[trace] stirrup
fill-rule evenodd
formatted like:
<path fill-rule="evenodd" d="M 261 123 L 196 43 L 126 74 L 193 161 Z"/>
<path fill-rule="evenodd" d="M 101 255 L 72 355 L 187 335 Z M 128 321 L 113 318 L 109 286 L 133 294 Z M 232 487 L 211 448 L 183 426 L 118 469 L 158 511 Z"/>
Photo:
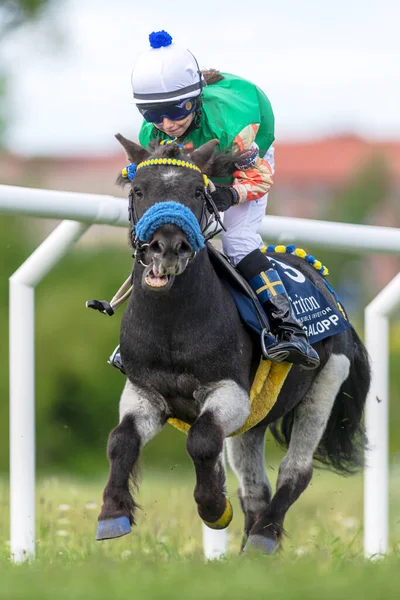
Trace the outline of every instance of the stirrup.
<path fill-rule="evenodd" d="M 304 370 L 312 370 L 319 367 L 320 361 L 319 357 L 315 350 L 310 346 L 311 350 L 315 353 L 315 356 L 309 356 L 292 345 L 288 341 L 288 346 L 278 349 L 271 348 L 274 342 L 270 343 L 267 347 L 265 343 L 265 335 L 271 339 L 266 329 L 264 329 L 261 334 L 261 344 L 263 359 L 278 363 L 289 362 L 298 366 Z M 282 340 L 281 343 L 285 343 Z"/>
<path fill-rule="evenodd" d="M 274 347 L 267 351 L 269 360 L 280 363 L 285 362 L 289 362 L 304 370 L 312 370 L 318 368 L 320 364 L 320 360 L 318 355 L 314 350 L 315 356 L 305 354 L 305 353 L 295 347 L 290 345 L 290 346 L 281 348 L 274 350 Z"/>
<path fill-rule="evenodd" d="M 265 327 L 261 332 L 260 337 L 260 341 L 262 353 L 262 356 L 264 360 L 273 360 L 269 357 L 268 352 L 268 347 L 272 344 L 273 344 L 276 339 Z M 266 338 L 269 339 L 269 343 L 267 346 L 266 343 Z"/>
<path fill-rule="evenodd" d="M 112 366 L 116 368 L 120 371 L 125 375 L 126 374 L 123 366 L 122 363 L 120 352 L 120 346 L 119 343 L 109 358 L 107 362 Z"/>
<path fill-rule="evenodd" d="M 122 285 L 111 300 L 110 302 L 104 301 L 94 300 L 90 300 L 86 302 L 86 307 L 91 309 L 97 310 L 103 314 L 106 314 L 110 316 L 114 315 L 116 310 L 119 306 L 125 302 L 130 295 L 132 291 L 133 287 L 131 283 L 132 279 L 131 274 Z"/>

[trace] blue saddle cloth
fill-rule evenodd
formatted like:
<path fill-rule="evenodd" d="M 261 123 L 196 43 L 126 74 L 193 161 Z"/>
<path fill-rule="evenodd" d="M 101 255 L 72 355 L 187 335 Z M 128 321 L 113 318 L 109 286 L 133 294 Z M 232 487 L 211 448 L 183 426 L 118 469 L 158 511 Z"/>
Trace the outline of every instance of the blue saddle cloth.
<path fill-rule="evenodd" d="M 351 326 L 346 314 L 335 292 L 324 278 L 324 283 L 335 298 L 337 307 L 333 307 L 313 283 L 301 271 L 281 260 L 281 254 L 279 259 L 268 256 L 272 267 L 277 271 L 284 285 L 290 299 L 294 313 L 307 333 L 311 344 L 315 343 L 345 330 Z M 231 266 L 224 271 L 225 263 L 221 262 L 222 268 L 219 272 L 220 276 L 226 281 L 242 319 L 251 331 L 259 336 L 269 321 L 266 317 L 262 323 L 259 314 L 259 302 L 257 308 L 253 297 L 247 294 L 243 290 L 232 277 Z M 267 346 L 276 339 L 268 333 L 265 341 Z"/>

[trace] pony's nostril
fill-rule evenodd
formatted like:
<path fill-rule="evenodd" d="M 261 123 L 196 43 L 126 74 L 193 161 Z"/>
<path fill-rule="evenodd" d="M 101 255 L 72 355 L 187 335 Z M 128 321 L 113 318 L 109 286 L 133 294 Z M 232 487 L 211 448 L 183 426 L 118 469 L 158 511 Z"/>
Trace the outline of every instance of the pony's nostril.
<path fill-rule="evenodd" d="M 150 249 L 155 253 L 162 253 L 165 247 L 165 244 L 160 240 L 154 240 L 150 245 Z"/>
<path fill-rule="evenodd" d="M 180 240 L 177 243 L 175 247 L 175 251 L 177 255 L 190 254 L 192 251 L 192 249 L 188 242 L 184 240 Z"/>

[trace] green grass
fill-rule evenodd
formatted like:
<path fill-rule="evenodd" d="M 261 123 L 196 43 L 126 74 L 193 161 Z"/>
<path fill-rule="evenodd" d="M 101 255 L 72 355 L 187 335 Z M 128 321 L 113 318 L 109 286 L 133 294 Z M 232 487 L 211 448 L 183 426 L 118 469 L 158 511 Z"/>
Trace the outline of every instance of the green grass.
<path fill-rule="evenodd" d="M 173 470 L 161 473 L 147 469 L 143 476 L 138 500 L 144 508 L 138 514 L 138 523 L 132 534 L 116 540 L 95 543 L 96 522 L 105 479 L 88 483 L 75 479 L 48 478 L 39 483 L 37 497 L 37 558 L 32 564 L 12 565 L 9 558 L 8 491 L 6 482 L 2 480 L 0 490 L 0 598 L 54 599 L 145 598 L 187 598 L 194 599 L 223 598 L 320 599 L 350 599 L 400 598 L 400 473 L 395 469 L 391 478 L 391 555 L 385 560 L 374 562 L 365 561 L 362 554 L 362 476 L 346 479 L 321 471 L 316 471 L 312 484 L 290 511 L 285 524 L 288 533 L 284 545 L 284 551 L 275 556 L 238 555 L 242 529 L 242 518 L 235 493 L 236 481 L 229 477 L 229 489 L 235 512 L 234 520 L 229 529 L 229 553 L 225 560 L 206 564 L 202 554 L 201 525 L 192 496 L 194 479 L 192 475 Z M 275 481 L 276 471 L 270 469 L 271 479 Z"/>

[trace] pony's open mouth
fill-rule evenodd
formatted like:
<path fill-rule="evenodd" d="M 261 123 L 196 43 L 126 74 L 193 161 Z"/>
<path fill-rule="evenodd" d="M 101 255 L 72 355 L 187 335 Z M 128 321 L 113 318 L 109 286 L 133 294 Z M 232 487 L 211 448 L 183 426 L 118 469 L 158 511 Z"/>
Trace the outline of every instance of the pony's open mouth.
<path fill-rule="evenodd" d="M 175 277 L 172 275 L 161 275 L 154 264 L 153 262 L 152 264 L 146 267 L 143 273 L 142 280 L 142 286 L 146 289 L 151 288 L 152 291 L 167 291 L 172 285 L 173 281 Z"/>
<path fill-rule="evenodd" d="M 146 282 L 150 287 L 154 287 L 158 288 L 163 287 L 168 284 L 168 275 L 160 275 L 155 265 L 152 264 L 150 269 L 145 277 Z"/>

